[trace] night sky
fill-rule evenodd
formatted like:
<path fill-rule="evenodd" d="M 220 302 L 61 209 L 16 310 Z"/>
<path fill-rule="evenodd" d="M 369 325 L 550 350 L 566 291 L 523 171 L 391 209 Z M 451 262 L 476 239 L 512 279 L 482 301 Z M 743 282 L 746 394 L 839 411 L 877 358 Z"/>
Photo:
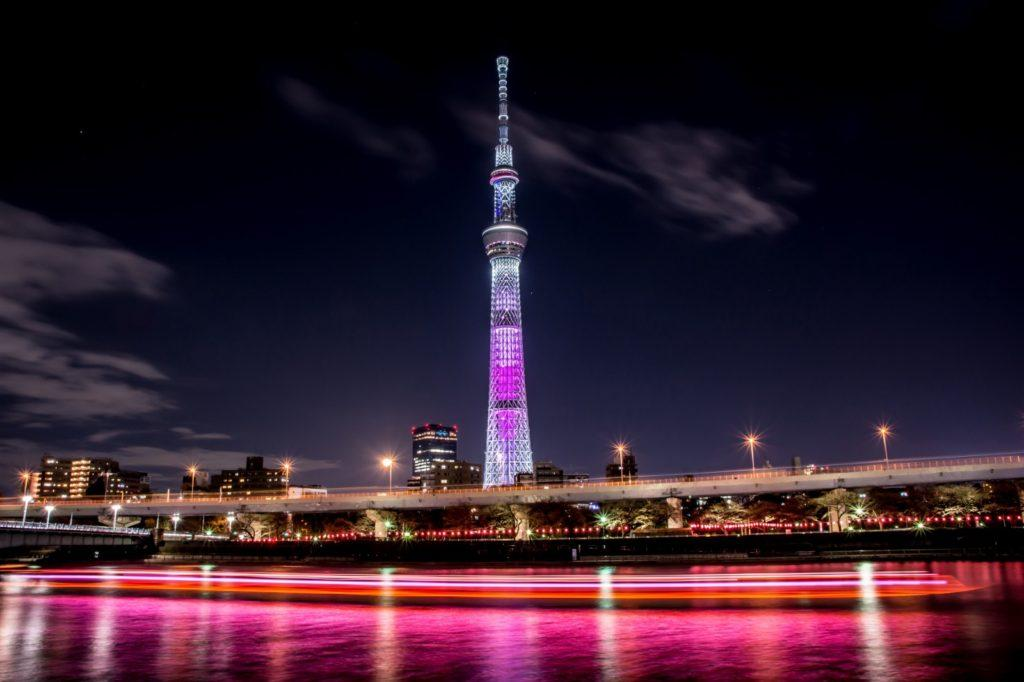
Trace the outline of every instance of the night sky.
<path fill-rule="evenodd" d="M 527 375 L 534 457 L 600 476 L 615 439 L 632 442 L 642 475 L 744 467 L 738 434 L 751 427 L 764 433 L 764 456 L 774 464 L 855 461 L 882 456 L 871 425 L 891 420 L 893 457 L 1021 450 L 1024 395 L 1021 201 L 1024 112 L 1020 104 L 1019 12 L 1011 3 L 831 5 L 780 9 L 741 5 L 632 20 L 617 16 L 557 16 L 535 10 L 479 13 L 479 23 L 424 17 L 265 19 L 258 28 L 211 21 L 139 25 L 132 32 L 74 26 L 23 31 L 24 50 L 4 63 L 0 183 L 0 490 L 12 492 L 17 468 L 37 467 L 41 454 L 111 456 L 153 474 L 155 488 L 167 487 L 193 459 L 209 469 L 240 466 L 246 453 L 296 458 L 295 481 L 333 486 L 382 484 L 379 453 L 396 449 L 407 475 L 410 425 L 432 420 L 458 424 L 462 457 L 482 463 L 487 391 L 489 270 L 479 234 L 490 222 L 497 54 L 510 55 L 511 139 L 520 176 L 518 216 L 531 235 L 522 270 Z"/>

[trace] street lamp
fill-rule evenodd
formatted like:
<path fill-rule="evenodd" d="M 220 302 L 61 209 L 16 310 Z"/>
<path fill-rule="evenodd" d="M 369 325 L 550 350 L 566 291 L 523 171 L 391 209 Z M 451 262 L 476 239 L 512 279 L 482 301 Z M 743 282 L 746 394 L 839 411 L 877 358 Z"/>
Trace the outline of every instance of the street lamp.
<path fill-rule="evenodd" d="M 624 463 L 624 455 L 628 450 L 628 444 L 623 442 L 619 442 L 614 445 L 614 452 L 618 455 L 620 468 L 620 481 L 625 480 Z"/>
<path fill-rule="evenodd" d="M 196 475 L 198 471 L 198 463 L 193 463 L 188 466 L 187 471 L 191 477 L 191 491 L 190 496 L 194 497 L 195 487 L 195 483 Z"/>
<path fill-rule="evenodd" d="M 889 458 L 887 446 L 887 441 L 893 432 L 890 424 L 886 422 L 882 422 L 876 426 L 875 431 L 876 435 L 881 439 L 883 445 L 884 459 L 886 467 L 889 465 Z"/>
<path fill-rule="evenodd" d="M 29 470 L 23 470 L 19 472 L 19 477 L 22 483 L 23 487 L 23 495 L 29 495 L 29 485 L 31 481 L 32 477 L 32 472 Z"/>
<path fill-rule="evenodd" d="M 114 511 L 113 517 L 113 521 L 112 526 L 115 530 L 117 526 L 117 521 L 118 513 L 122 507 L 120 504 L 115 503 L 110 508 Z"/>
<path fill-rule="evenodd" d="M 181 518 L 179 513 L 174 512 L 171 517 L 173 526 L 173 531 L 177 533 L 178 524 Z"/>
<path fill-rule="evenodd" d="M 44 508 L 47 514 L 46 519 L 46 526 L 48 529 L 52 512 L 57 508 L 52 504 L 47 504 Z"/>
<path fill-rule="evenodd" d="M 21 499 L 24 504 L 23 510 L 22 527 L 26 525 L 28 505 L 33 501 L 33 496 L 26 494 Z"/>
<path fill-rule="evenodd" d="M 391 456 L 385 456 L 381 461 L 381 465 L 388 470 L 388 488 L 389 494 L 392 494 L 392 476 L 393 468 L 396 462 L 395 458 Z"/>
<path fill-rule="evenodd" d="M 762 444 L 761 440 L 762 436 L 760 433 L 749 432 L 744 435 L 742 441 L 744 445 L 749 451 L 751 462 L 752 473 L 756 471 L 755 457 L 756 451 Z"/>
<path fill-rule="evenodd" d="M 229 540 L 232 534 L 232 527 L 236 517 L 234 512 L 228 512 L 227 516 L 227 520 L 229 533 Z"/>
<path fill-rule="evenodd" d="M 290 458 L 285 458 L 280 461 L 280 468 L 283 473 L 285 488 L 288 487 L 290 479 L 290 474 L 294 466 L 294 461 Z"/>

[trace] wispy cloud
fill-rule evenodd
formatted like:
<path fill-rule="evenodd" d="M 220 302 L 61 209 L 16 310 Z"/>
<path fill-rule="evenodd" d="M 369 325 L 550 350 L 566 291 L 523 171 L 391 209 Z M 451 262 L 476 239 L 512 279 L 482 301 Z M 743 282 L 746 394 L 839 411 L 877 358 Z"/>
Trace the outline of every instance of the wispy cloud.
<path fill-rule="evenodd" d="M 56 223 L 41 215 L 0 202 L 0 395 L 10 398 L 11 406 L 5 415 L 6 420 L 24 423 L 44 421 L 81 422 L 96 418 L 141 416 L 171 407 L 171 403 L 151 386 L 167 377 L 148 361 L 126 354 L 102 352 L 83 348 L 83 341 L 42 314 L 43 305 L 115 294 L 160 299 L 170 270 L 114 243 L 96 231 L 83 227 Z"/>
<path fill-rule="evenodd" d="M 232 437 L 229 434 L 213 432 L 209 433 L 196 433 L 193 429 L 186 427 L 173 427 L 170 430 L 185 440 L 231 440 Z"/>
<path fill-rule="evenodd" d="M 264 456 L 266 466 L 274 466 L 280 458 L 276 455 L 250 452 L 242 450 L 216 450 L 203 447 L 166 448 L 149 445 L 120 447 L 110 455 L 136 468 L 151 468 L 168 467 L 183 471 L 188 464 L 196 461 L 203 470 L 218 471 L 224 469 L 236 469 L 244 466 L 246 458 L 252 456 Z M 308 472 L 339 468 L 337 462 L 303 457 L 292 457 L 296 471 Z"/>
<path fill-rule="evenodd" d="M 433 168 L 435 160 L 433 148 L 425 136 L 408 126 L 388 126 L 373 121 L 346 106 L 328 99 L 320 91 L 303 81 L 288 77 L 279 79 L 278 91 L 285 103 L 295 112 L 372 156 L 398 163 L 404 174 L 411 179 L 419 178 Z"/>
<path fill-rule="evenodd" d="M 90 443 L 104 443 L 111 440 L 116 439 L 134 432 L 126 430 L 104 430 L 92 434 L 86 437 L 86 441 Z"/>
<path fill-rule="evenodd" d="M 808 191 L 811 186 L 790 176 L 787 172 L 760 159 L 756 145 L 724 131 L 694 128 L 679 122 L 646 123 L 623 129 L 604 131 L 547 118 L 517 109 L 513 114 L 512 141 L 518 152 L 530 158 L 532 168 L 548 181 L 570 188 L 597 183 L 635 198 L 640 211 L 650 211 L 651 217 L 665 228 L 697 232 L 712 237 L 728 237 L 781 232 L 796 221 L 795 215 L 779 203 L 780 199 Z M 456 111 L 468 132 L 482 143 L 492 144 L 495 136 L 494 116 L 486 111 L 456 107 Z"/>

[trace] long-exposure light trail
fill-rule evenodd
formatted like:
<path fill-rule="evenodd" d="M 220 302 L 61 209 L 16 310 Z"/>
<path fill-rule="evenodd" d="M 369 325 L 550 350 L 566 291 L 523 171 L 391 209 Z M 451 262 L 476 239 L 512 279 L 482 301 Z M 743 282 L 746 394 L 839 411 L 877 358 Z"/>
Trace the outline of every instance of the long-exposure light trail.
<path fill-rule="evenodd" d="M 792 573 L 683 574 L 535 574 L 509 573 L 499 578 L 466 574 L 312 574 L 206 570 L 163 570 L 71 569 L 27 572 L 6 576 L 5 589 L 31 588 L 209 592 L 223 593 L 353 597 L 401 597 L 417 599 L 558 599 L 679 600 L 721 598 L 740 599 L 793 598 L 859 598 L 866 587 L 879 597 L 897 597 L 947 594 L 971 590 L 954 578 L 921 571 L 876 572 L 869 579 L 853 571 Z"/>

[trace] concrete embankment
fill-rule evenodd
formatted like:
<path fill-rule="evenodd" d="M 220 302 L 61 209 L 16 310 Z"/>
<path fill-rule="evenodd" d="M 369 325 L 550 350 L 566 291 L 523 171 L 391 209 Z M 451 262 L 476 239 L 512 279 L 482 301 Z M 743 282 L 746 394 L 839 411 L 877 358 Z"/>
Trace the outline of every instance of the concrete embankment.
<path fill-rule="evenodd" d="M 963 559 L 1024 559 L 1024 528 L 983 528 L 979 529 L 940 529 L 925 531 L 866 531 L 862 532 L 700 537 L 655 537 L 584 539 L 551 539 L 522 542 L 508 540 L 378 541 L 235 543 L 197 541 L 164 543 L 152 560 L 164 562 L 187 561 L 270 561 L 331 561 L 377 563 L 517 563 L 550 562 L 605 563 L 666 562 L 686 564 L 706 564 L 758 562 Z"/>

